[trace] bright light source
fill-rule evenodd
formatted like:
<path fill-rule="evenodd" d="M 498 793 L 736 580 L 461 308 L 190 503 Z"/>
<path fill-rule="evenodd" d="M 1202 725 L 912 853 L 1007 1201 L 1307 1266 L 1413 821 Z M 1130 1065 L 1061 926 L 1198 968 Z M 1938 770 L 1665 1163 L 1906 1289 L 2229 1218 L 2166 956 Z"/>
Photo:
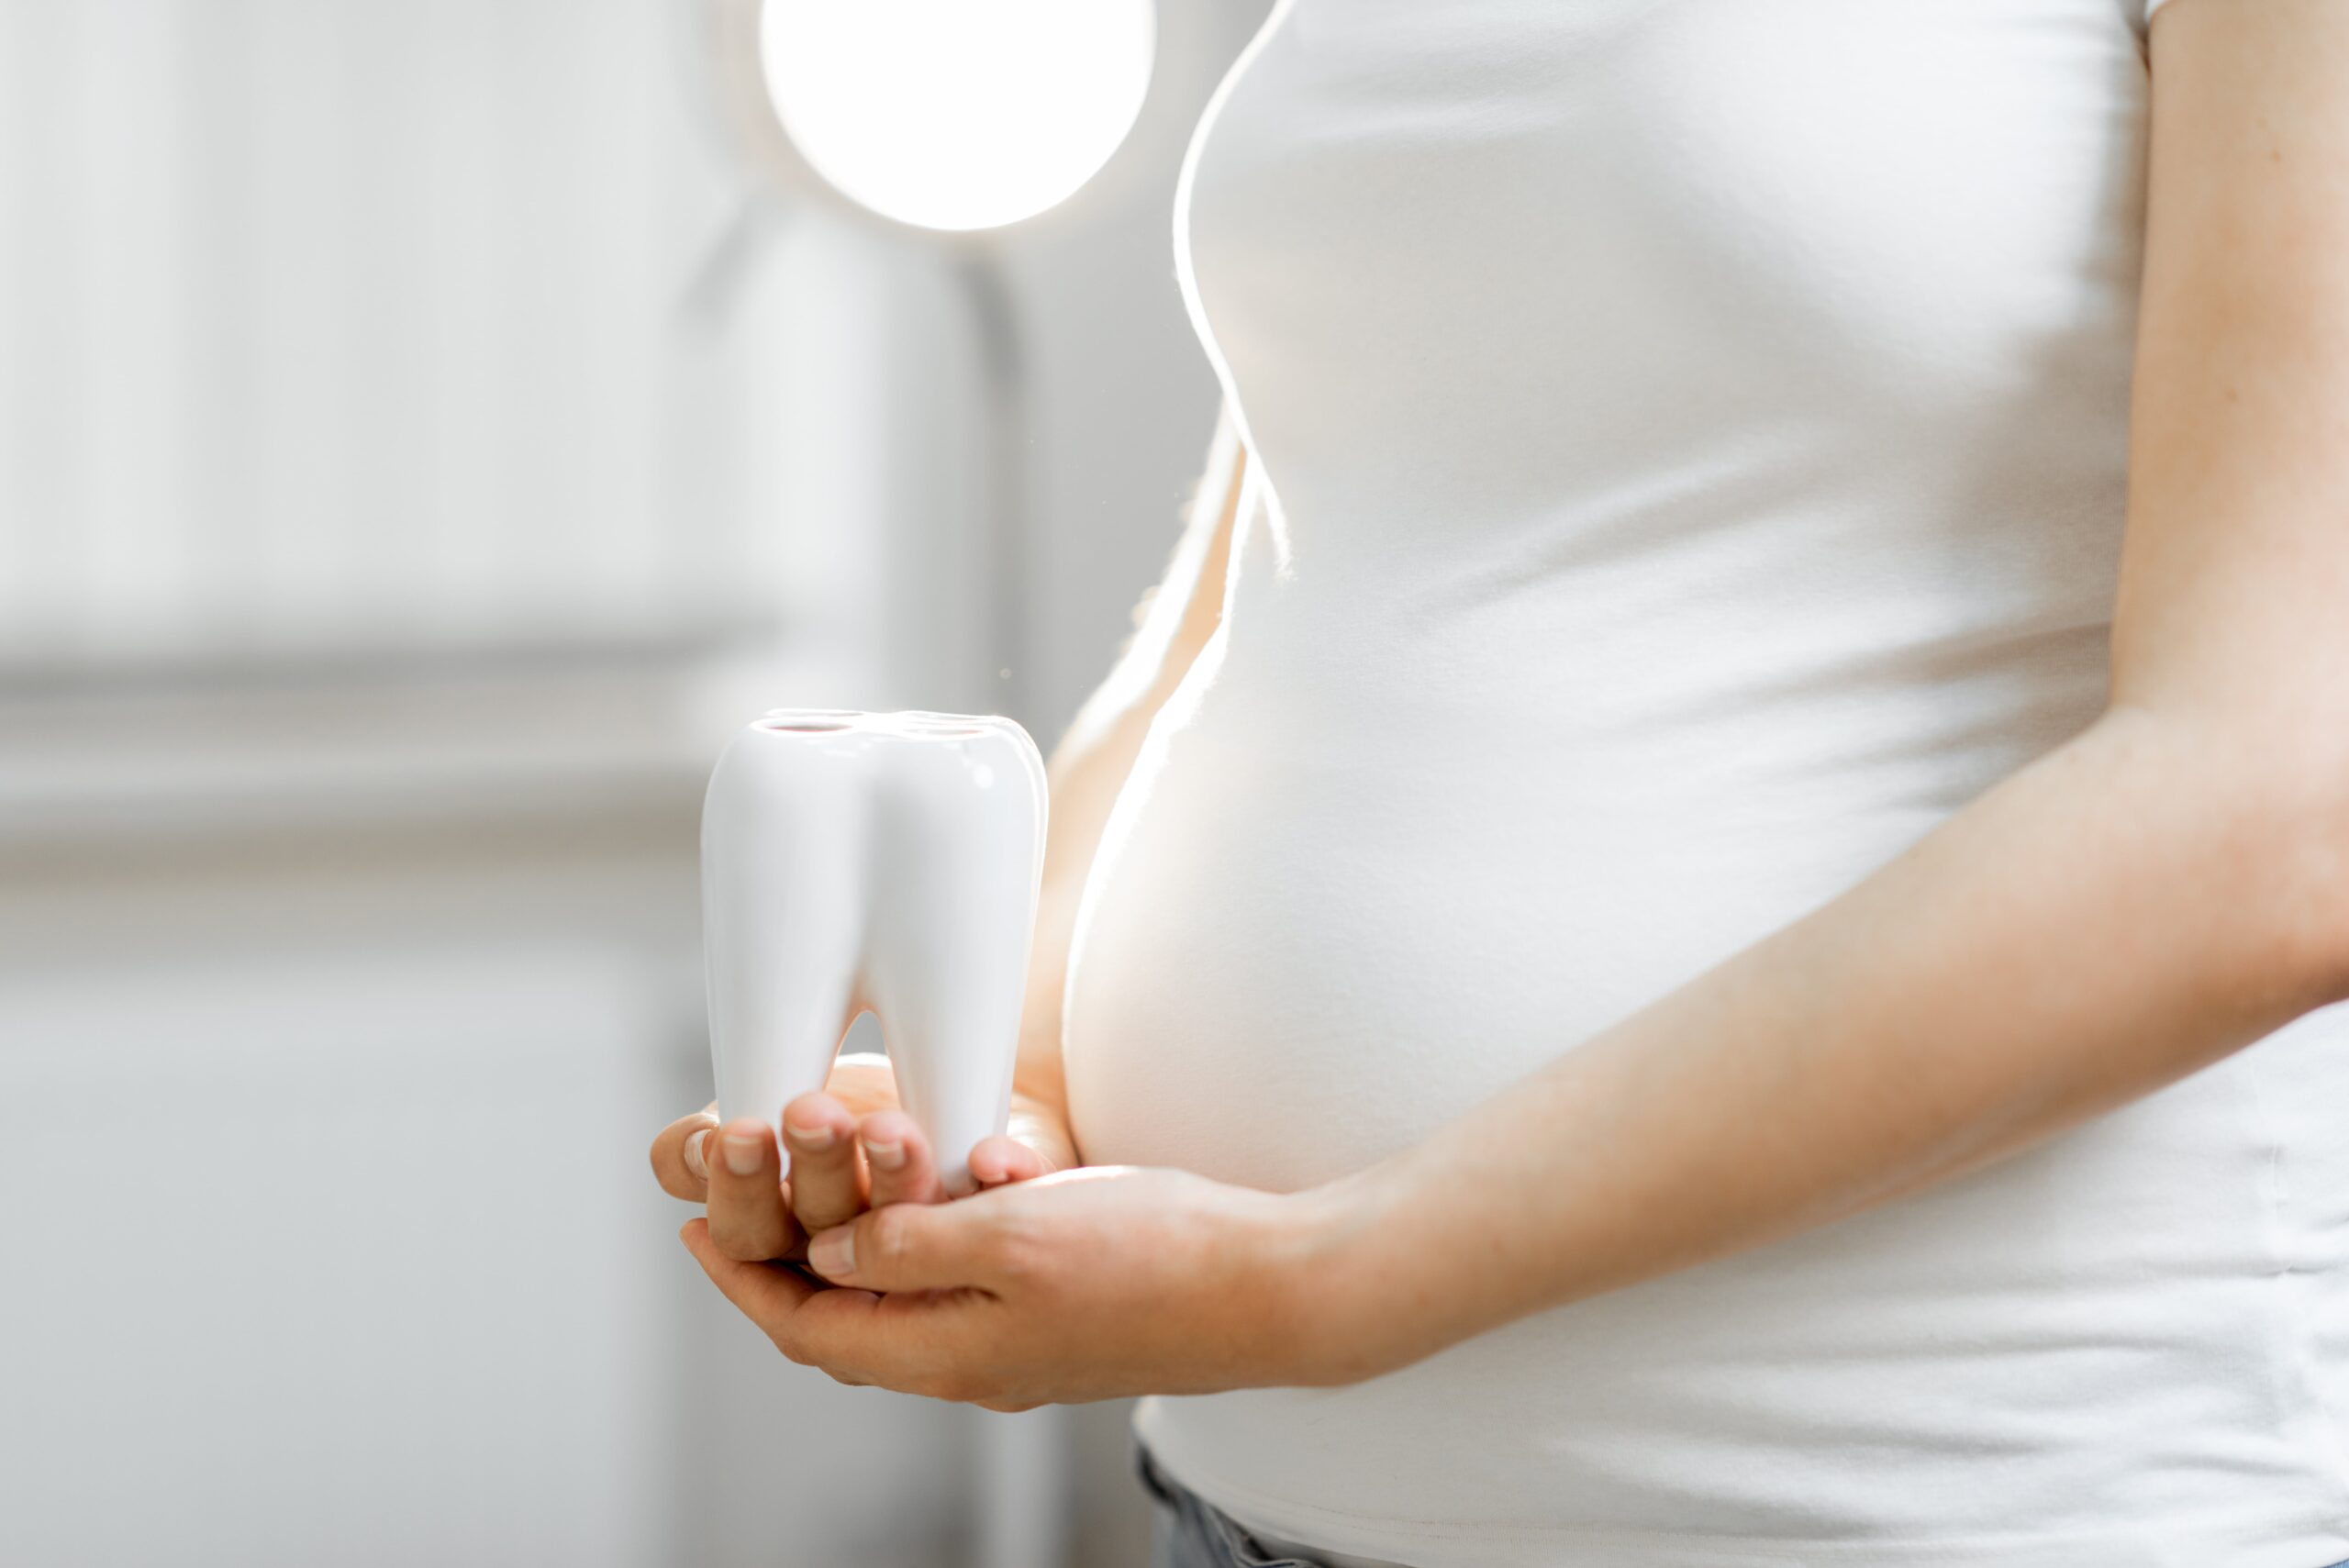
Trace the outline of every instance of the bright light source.
<path fill-rule="evenodd" d="M 1044 211 L 1072 195 L 1105 163 L 1135 121 L 1149 82 L 1155 33 L 1152 0 L 766 0 L 762 17 L 762 61 L 779 119 L 800 152 L 819 175 L 859 204 L 891 218 L 928 228 L 962 231 L 1000 227 Z"/>

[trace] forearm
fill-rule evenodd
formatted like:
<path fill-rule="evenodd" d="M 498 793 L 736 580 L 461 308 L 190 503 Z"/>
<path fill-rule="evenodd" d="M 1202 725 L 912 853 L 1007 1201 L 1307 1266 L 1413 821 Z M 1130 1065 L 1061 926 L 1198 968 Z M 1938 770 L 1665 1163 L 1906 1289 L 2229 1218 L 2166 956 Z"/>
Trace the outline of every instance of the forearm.
<path fill-rule="evenodd" d="M 1063 994 L 1078 907 L 1105 826 L 1160 707 L 1182 680 L 1220 620 L 1221 595 L 1244 466 L 1237 434 L 1228 421 L 1220 419 L 1202 478 L 1168 573 L 1138 611 L 1136 634 L 1100 688 L 1081 711 L 1051 759 L 1051 814 L 1015 1082 L 1022 1094 L 1065 1116 L 1060 1048 Z"/>
<path fill-rule="evenodd" d="M 2284 784 L 2194 726 L 2122 711 L 1995 789 L 1856 889 L 1616 1027 L 1394 1161 L 1319 1195 L 1326 1262 L 1345 1281 L 1338 1297 L 1375 1306 L 1332 1340 L 1360 1353 L 1339 1379 L 1400 1363 L 1531 1311 L 1611 1289 L 1807 1229 L 1989 1162 L 2180 1077 L 2349 990 L 2349 840 L 2321 779 Z"/>

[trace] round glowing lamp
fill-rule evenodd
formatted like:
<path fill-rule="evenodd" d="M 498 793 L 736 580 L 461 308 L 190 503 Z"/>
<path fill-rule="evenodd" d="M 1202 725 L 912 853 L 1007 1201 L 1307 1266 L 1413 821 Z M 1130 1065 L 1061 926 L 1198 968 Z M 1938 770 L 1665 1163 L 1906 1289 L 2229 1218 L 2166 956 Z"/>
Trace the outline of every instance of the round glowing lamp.
<path fill-rule="evenodd" d="M 718 0 L 718 48 L 730 115 L 767 172 L 802 193 L 833 200 L 888 224 L 938 235 L 976 234 L 1017 224 L 1066 201 L 1106 164 L 1135 123 L 1150 84 L 1157 28 L 1153 0 Z"/>
<path fill-rule="evenodd" d="M 874 214 L 916 228 L 965 233 L 1006 227 L 1054 207 L 1079 189 L 1107 162 L 1135 122 L 1150 82 L 1155 28 L 1151 0 L 765 0 L 760 21 L 759 57 L 763 79 L 782 130 L 812 171 L 836 191 Z"/>

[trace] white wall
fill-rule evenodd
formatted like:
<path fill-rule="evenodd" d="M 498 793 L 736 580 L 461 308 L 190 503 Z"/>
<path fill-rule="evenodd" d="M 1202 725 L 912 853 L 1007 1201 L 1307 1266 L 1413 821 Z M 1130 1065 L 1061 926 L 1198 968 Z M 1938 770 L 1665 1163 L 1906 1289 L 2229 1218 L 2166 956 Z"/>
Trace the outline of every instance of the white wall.
<path fill-rule="evenodd" d="M 713 306 L 696 284 L 742 204 L 741 176 L 706 117 L 679 0 L 0 0 L 0 1563 L 953 1563 L 1040 1560 L 1056 1538 L 1085 1568 L 1131 1561 L 1141 1519 L 1111 1407 L 1022 1424 L 834 1385 L 781 1362 L 698 1278 L 641 1166 L 650 1130 L 707 1095 L 691 856 L 698 780 L 741 712 L 776 701 L 994 706 L 974 366 L 955 280 L 934 258 L 801 212 L 777 227 Z M 1161 561 L 1212 411 L 1164 250 L 1174 162 L 1195 110 L 1263 5 L 1169 6 L 1153 103 L 1121 160 L 1091 191 L 1007 243 L 1032 395 L 1020 701 L 1042 735 L 1074 711 Z M 1053 1518 L 1007 1513 L 989 1454 L 1068 1456 Z"/>

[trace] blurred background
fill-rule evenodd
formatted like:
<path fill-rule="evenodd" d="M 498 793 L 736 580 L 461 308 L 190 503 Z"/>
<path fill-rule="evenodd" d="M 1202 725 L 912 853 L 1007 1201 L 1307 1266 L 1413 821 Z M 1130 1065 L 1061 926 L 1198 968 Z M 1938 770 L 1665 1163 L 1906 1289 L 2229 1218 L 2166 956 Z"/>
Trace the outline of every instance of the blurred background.
<path fill-rule="evenodd" d="M 1263 0 L 1130 1 L 1155 38 L 1138 115 L 1104 169 L 1040 217 L 958 237 L 883 220 L 810 177 L 738 101 L 761 37 L 755 0 L 0 0 L 0 1564 L 864 1564 L 874 1568 L 1113 1568 L 1143 1561 L 1148 1513 L 1130 1481 L 1122 1407 L 996 1416 L 839 1386 L 784 1362 L 700 1277 L 644 1164 L 651 1132 L 707 1098 L 694 854 L 701 784 L 731 728 L 777 704 L 1009 711 L 1049 745 L 1106 666 L 1169 550 L 1214 417 L 1215 386 L 1183 317 L 1168 241 L 1176 167 L 1199 107 L 1266 9 Z M 899 28 L 907 61 L 816 72 L 850 108 L 919 79 L 921 30 Z M 915 156 L 990 88 L 969 70 L 926 122 L 897 108 Z M 1041 67 L 1097 89 L 1135 62 L 1090 61 L 1077 42 Z M 854 131 L 791 127 L 853 186 Z"/>

